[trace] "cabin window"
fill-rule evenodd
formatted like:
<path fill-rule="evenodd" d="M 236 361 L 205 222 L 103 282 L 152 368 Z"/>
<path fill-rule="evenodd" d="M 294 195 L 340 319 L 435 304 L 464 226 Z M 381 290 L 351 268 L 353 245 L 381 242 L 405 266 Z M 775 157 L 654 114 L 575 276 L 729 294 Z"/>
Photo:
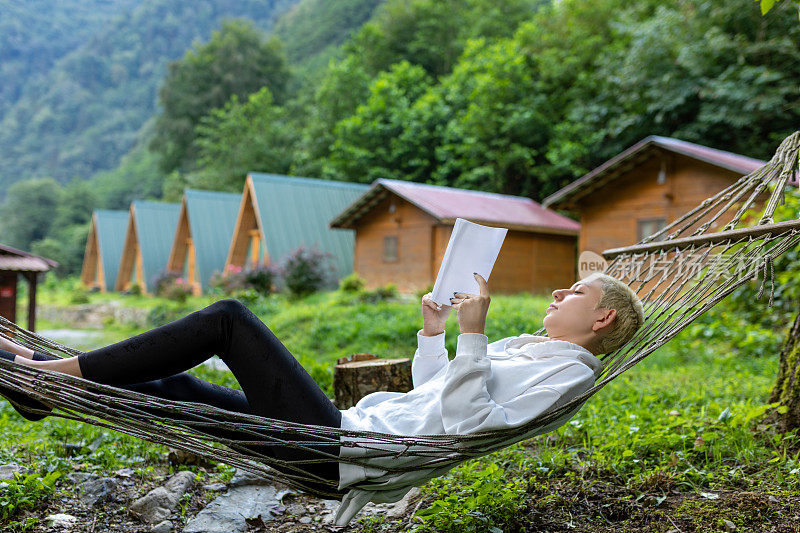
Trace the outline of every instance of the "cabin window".
<path fill-rule="evenodd" d="M 383 262 L 394 262 L 398 260 L 398 236 L 388 236 L 384 237 L 383 244 Z"/>
<path fill-rule="evenodd" d="M 666 220 L 663 218 L 654 218 L 650 219 L 641 219 L 637 221 L 637 241 L 639 241 L 654 234 L 662 229 L 666 226 Z"/>

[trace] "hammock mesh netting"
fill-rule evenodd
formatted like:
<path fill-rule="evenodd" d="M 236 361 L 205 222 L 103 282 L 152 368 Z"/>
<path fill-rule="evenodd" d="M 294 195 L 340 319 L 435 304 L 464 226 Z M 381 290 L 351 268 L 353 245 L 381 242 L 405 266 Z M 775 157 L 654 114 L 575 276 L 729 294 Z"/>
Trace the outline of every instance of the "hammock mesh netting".
<path fill-rule="evenodd" d="M 517 428 L 471 435 L 396 435 L 351 431 L 293 423 L 227 411 L 199 403 L 170 401 L 61 374 L 35 369 L 0 360 L 0 385 L 40 400 L 53 407 L 52 415 L 96 425 L 241 467 L 317 495 L 335 497 L 335 485 L 302 471 L 302 464 L 313 462 L 344 462 L 370 467 L 370 459 L 317 451 L 317 447 L 365 448 L 371 457 L 397 458 L 380 467 L 391 473 L 425 469 L 435 473 L 473 457 L 481 456 L 539 432 L 575 413 L 586 400 L 680 332 L 686 326 L 734 290 L 763 274 L 762 292 L 773 265 L 771 261 L 800 242 L 800 220 L 773 221 L 776 208 L 783 201 L 790 180 L 797 177 L 800 136 L 800 131 L 785 139 L 770 162 L 741 179 L 637 245 L 603 252 L 609 263 L 605 272 L 628 283 L 641 297 L 645 311 L 645 323 L 627 344 L 602 358 L 606 366 L 593 388 L 575 399 Z M 59 356 L 73 356 L 81 353 L 25 330 L 0 317 L 0 333 L 35 350 Z M 273 455 L 256 451 L 266 448 L 289 447 L 308 450 L 314 454 L 298 461 L 278 460 Z M 231 438 L 219 435 L 220 431 L 230 431 Z M 403 460 L 414 456 L 413 464 Z M 217 435 L 207 434 L 212 427 Z"/>

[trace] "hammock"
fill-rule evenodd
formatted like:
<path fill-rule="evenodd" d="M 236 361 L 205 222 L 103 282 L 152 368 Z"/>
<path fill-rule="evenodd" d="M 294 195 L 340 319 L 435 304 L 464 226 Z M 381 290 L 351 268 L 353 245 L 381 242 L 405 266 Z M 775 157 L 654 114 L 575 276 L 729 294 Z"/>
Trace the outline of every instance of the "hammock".
<path fill-rule="evenodd" d="M 605 367 L 593 389 L 517 428 L 467 435 L 396 435 L 345 430 L 293 423 L 227 411 L 199 403 L 170 401 L 53 372 L 37 370 L 0 359 L 0 385 L 53 405 L 52 415 L 99 426 L 250 470 L 269 478 L 324 497 L 337 497 L 335 484 L 301 470 L 303 464 L 323 462 L 344 462 L 369 468 L 367 459 L 317 451 L 314 446 L 368 449 L 372 457 L 397 458 L 382 469 L 397 473 L 426 470 L 431 478 L 466 460 L 480 456 L 559 425 L 593 395 L 679 333 L 682 329 L 737 288 L 764 272 L 759 299 L 766 283 L 767 267 L 772 278 L 772 260 L 800 242 L 800 220 L 776 222 L 772 219 L 777 206 L 782 203 L 787 182 L 797 173 L 800 131 L 786 138 L 771 161 L 696 207 L 665 228 L 634 246 L 604 251 L 605 258 L 611 260 L 605 272 L 627 282 L 643 300 L 646 321 L 633 338 L 617 350 L 602 357 Z M 37 351 L 62 356 L 75 356 L 81 352 L 34 334 L 0 317 L 0 334 Z M 314 453 L 313 458 L 295 461 L 283 460 L 252 451 L 252 445 L 305 449 Z M 212 437 L 203 430 L 210 427 L 236 432 L 237 438 Z M 758 221 L 754 224 L 753 210 L 765 205 Z M 376 490 L 365 482 L 363 490 Z M 410 467 L 408 457 L 415 458 Z"/>

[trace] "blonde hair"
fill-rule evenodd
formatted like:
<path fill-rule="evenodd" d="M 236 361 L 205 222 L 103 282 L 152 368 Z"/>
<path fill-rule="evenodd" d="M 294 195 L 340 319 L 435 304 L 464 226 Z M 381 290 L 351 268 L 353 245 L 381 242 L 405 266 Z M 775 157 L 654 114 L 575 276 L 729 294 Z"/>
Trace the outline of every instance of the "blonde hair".
<path fill-rule="evenodd" d="M 595 308 L 615 309 L 617 313 L 611 331 L 601 336 L 598 348 L 598 354 L 606 354 L 619 348 L 629 341 L 644 322 L 644 315 L 643 306 L 637 294 L 626 284 L 618 279 L 603 273 L 593 273 L 584 279 L 589 280 L 597 279 L 601 281 L 602 296 Z"/>

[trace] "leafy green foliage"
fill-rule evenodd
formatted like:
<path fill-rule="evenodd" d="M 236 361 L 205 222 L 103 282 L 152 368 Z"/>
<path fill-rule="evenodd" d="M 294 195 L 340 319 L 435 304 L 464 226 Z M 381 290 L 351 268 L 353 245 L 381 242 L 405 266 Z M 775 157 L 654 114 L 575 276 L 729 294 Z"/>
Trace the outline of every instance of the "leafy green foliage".
<path fill-rule="evenodd" d="M 286 108 L 274 105 L 272 94 L 266 86 L 250 95 L 244 103 L 235 95 L 222 108 L 213 110 L 200 120 L 195 132 L 195 142 L 198 170 L 187 176 L 187 185 L 197 188 L 210 188 L 217 190 L 241 191 L 248 171 L 265 171 L 288 175 L 291 166 L 293 149 L 299 136 L 294 130 Z"/>
<path fill-rule="evenodd" d="M 23 249 L 29 248 L 32 242 L 42 239 L 47 235 L 53 222 L 53 214 L 61 201 L 62 191 L 58 183 L 54 180 L 45 178 L 20 182 L 11 187 L 0 209 L 0 223 L 2 227 L 3 242 L 15 247 Z"/>
<path fill-rule="evenodd" d="M 775 5 L 776 3 L 782 0 L 759 0 L 762 14 L 766 15 Z M 800 18 L 800 9 L 797 16 Z M 800 2 L 795 2 L 798 3 L 799 8 L 800 6 Z"/>
<path fill-rule="evenodd" d="M 7 521 L 23 511 L 32 509 L 43 499 L 47 498 L 54 492 L 56 480 L 62 475 L 56 471 L 48 473 L 43 476 L 35 473 L 22 476 L 18 475 L 13 479 L 0 481 L 0 520 Z"/>
<path fill-rule="evenodd" d="M 179 169 L 193 168 L 195 155 L 192 145 L 196 135 L 195 130 L 201 118 L 213 109 L 224 106 L 232 96 L 243 98 L 264 86 L 280 101 L 283 96 L 289 76 L 280 43 L 275 39 L 265 40 L 260 32 L 250 22 L 229 20 L 222 24 L 221 29 L 213 33 L 210 41 L 192 49 L 179 61 L 170 63 L 167 75 L 159 92 L 159 101 L 163 110 L 156 120 L 150 147 L 160 155 L 160 168 L 166 173 Z"/>
<path fill-rule="evenodd" d="M 481 0 L 388 0 L 377 12 L 374 20 L 364 25 L 345 48 L 348 53 L 358 55 L 368 71 L 374 75 L 387 70 L 394 64 L 407 61 L 420 66 L 434 78 L 451 72 L 468 39 L 478 37 L 498 38 L 510 36 L 520 22 L 529 18 L 543 2 L 539 0 L 513 0 L 500 3 Z"/>
<path fill-rule="evenodd" d="M 347 292 L 358 293 L 363 289 L 365 284 L 365 280 L 359 276 L 355 271 L 340 280 L 339 287 L 340 290 L 347 293 Z"/>
<path fill-rule="evenodd" d="M 422 68 L 403 61 L 392 66 L 390 71 L 377 77 L 370 86 L 370 94 L 365 104 L 359 107 L 353 115 L 339 122 L 334 132 L 335 140 L 332 146 L 329 161 L 330 166 L 341 174 L 353 177 L 354 181 L 369 182 L 379 178 L 397 178 L 413 180 L 424 180 L 430 173 L 429 157 L 425 158 L 426 137 L 406 135 L 409 128 L 410 114 L 413 104 L 424 92 L 431 82 L 429 77 Z"/>
<path fill-rule="evenodd" d="M 464 466 L 455 475 L 432 480 L 427 489 L 436 498 L 430 506 L 417 512 L 416 516 L 423 518 L 424 525 L 414 531 L 447 532 L 468 532 L 499 531 L 515 522 L 518 511 L 524 506 L 525 480 L 511 477 L 496 463 L 471 462 Z"/>

